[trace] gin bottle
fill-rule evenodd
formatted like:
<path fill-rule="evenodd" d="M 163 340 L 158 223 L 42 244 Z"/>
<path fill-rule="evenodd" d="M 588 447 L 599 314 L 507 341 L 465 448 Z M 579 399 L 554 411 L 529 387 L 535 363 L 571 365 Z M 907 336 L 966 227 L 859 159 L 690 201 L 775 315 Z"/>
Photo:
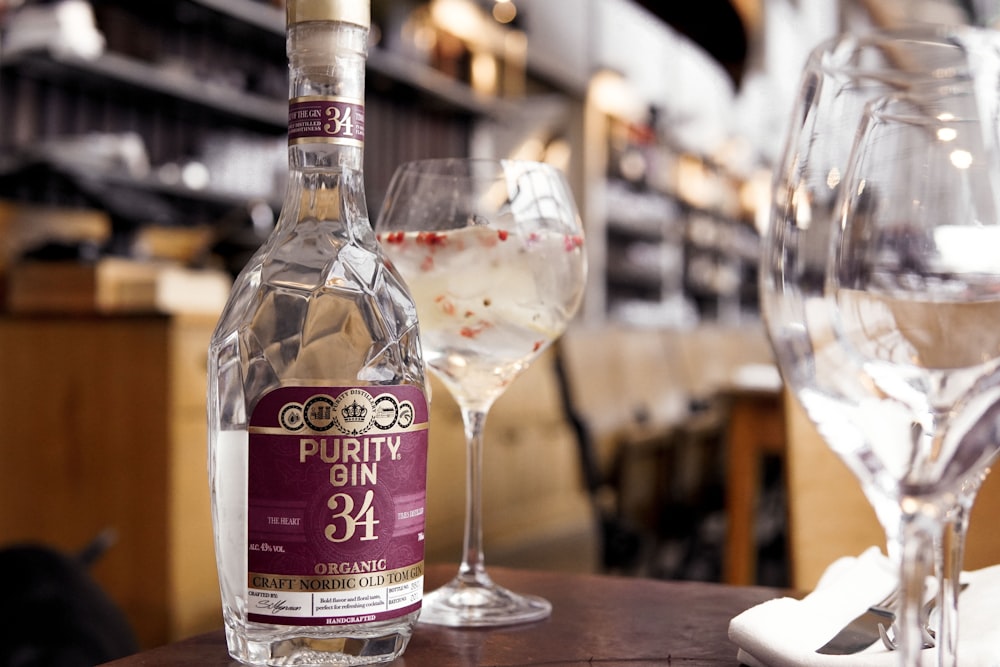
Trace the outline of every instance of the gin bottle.
<path fill-rule="evenodd" d="M 383 255 L 371 228 L 363 192 L 364 80 L 370 15 L 369 0 L 287 0 L 287 48 L 290 74 L 288 187 L 276 229 L 239 275 L 212 338 L 209 353 L 209 469 L 216 552 L 229 653 L 240 662 L 263 665 L 347 665 L 389 662 L 404 651 L 419 612 L 423 588 L 423 546 L 428 413 L 415 307 L 404 282 Z"/>

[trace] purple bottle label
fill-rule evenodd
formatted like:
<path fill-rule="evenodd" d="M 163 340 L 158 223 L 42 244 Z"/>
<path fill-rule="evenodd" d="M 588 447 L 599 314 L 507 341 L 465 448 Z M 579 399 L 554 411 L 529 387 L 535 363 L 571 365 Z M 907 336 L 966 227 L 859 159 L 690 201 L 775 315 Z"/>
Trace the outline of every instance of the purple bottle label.
<path fill-rule="evenodd" d="M 315 142 L 344 144 L 362 147 L 364 142 L 365 110 L 363 103 L 332 96 L 306 96 L 291 100 L 289 104 L 288 139 L 290 144 Z"/>
<path fill-rule="evenodd" d="M 424 521 L 427 464 L 428 412 L 424 392 L 413 386 L 371 387 L 281 387 L 264 396 L 252 413 L 249 437 L 248 468 L 248 619 L 255 622 L 297 625 L 343 625 L 391 619 L 419 610 L 423 593 Z"/>

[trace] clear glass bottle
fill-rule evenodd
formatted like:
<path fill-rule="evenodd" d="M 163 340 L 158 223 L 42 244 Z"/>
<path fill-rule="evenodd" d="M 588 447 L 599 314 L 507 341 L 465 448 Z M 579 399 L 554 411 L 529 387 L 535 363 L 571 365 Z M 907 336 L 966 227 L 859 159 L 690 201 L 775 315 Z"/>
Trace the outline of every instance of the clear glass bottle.
<path fill-rule="evenodd" d="M 240 662 L 265 665 L 347 665 L 389 662 L 403 652 L 418 616 L 423 588 L 423 546 L 428 412 L 415 306 L 403 281 L 383 255 L 370 226 L 363 190 L 364 80 L 370 13 L 369 0 L 287 0 L 290 83 L 289 122 L 289 185 L 275 231 L 238 276 L 209 346 L 209 470 L 216 549 L 229 653 Z"/>

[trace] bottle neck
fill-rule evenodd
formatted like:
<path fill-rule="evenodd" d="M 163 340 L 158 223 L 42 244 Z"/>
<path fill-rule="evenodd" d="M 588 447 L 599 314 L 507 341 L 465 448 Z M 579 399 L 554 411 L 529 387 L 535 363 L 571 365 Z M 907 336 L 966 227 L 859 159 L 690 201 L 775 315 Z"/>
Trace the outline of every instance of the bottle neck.
<path fill-rule="evenodd" d="M 364 90 L 368 29 L 354 24 L 330 21 L 310 21 L 289 26 L 287 40 L 289 64 L 289 164 L 293 179 L 297 172 L 314 172 L 362 171 L 364 135 Z"/>
<path fill-rule="evenodd" d="M 282 216 L 287 223 L 294 224 L 305 219 L 337 221 L 353 229 L 359 222 L 363 228 L 369 228 L 363 182 L 364 108 L 364 85 L 368 29 L 351 23 L 328 21 L 309 21 L 289 26 L 287 44 L 290 80 L 289 99 L 289 184 Z"/>

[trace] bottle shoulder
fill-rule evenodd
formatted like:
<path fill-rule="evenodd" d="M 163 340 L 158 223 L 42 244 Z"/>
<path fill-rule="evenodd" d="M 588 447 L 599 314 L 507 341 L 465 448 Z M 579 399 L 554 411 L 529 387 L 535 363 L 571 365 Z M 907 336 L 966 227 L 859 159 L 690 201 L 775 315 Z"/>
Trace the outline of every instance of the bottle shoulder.
<path fill-rule="evenodd" d="M 378 246 L 366 248 L 349 242 L 322 263 L 312 263 L 304 256 L 262 252 L 238 276 L 212 339 L 213 363 L 221 367 L 228 362 L 247 367 L 246 373 L 268 378 L 268 385 L 287 379 L 337 381 L 365 384 L 425 384 L 416 308 L 404 283 L 385 261 Z"/>

